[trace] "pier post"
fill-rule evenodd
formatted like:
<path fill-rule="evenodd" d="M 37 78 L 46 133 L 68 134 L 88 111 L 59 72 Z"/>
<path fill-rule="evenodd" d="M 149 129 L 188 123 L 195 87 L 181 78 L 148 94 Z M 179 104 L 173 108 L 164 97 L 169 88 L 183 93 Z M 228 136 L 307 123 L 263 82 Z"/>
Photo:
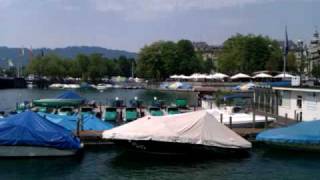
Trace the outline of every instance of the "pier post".
<path fill-rule="evenodd" d="M 229 128 L 232 129 L 232 116 L 230 116 L 229 119 Z"/>
<path fill-rule="evenodd" d="M 300 122 L 302 122 L 302 112 L 300 112 Z"/>
<path fill-rule="evenodd" d="M 294 114 L 294 120 L 299 121 L 298 115 L 295 109 Z"/>
<path fill-rule="evenodd" d="M 266 113 L 265 118 L 265 128 L 269 127 L 268 126 L 268 115 Z"/>
<path fill-rule="evenodd" d="M 289 114 L 285 113 L 285 120 L 288 120 L 288 115 Z"/>
<path fill-rule="evenodd" d="M 221 112 L 220 117 L 220 121 L 222 125 L 223 123 L 223 114 Z"/>
<path fill-rule="evenodd" d="M 254 111 L 256 111 L 255 107 L 255 103 L 253 98 L 252 103 L 252 114 L 253 118 L 252 116 L 253 123 L 252 121 L 253 125 L 252 123 L 252 128 L 255 128 L 255 116 L 256 112 Z"/>

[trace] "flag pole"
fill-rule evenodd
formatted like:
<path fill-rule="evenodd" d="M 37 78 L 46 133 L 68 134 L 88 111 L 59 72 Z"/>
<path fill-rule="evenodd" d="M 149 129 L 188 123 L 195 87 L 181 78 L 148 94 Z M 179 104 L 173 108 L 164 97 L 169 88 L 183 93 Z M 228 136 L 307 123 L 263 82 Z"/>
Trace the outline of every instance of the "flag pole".
<path fill-rule="evenodd" d="M 284 51 L 283 64 L 284 62 L 283 67 L 283 78 L 285 78 L 286 70 L 286 65 L 287 57 L 289 49 L 288 35 L 287 30 L 287 24 L 285 27 L 285 38 L 284 47 Z"/>

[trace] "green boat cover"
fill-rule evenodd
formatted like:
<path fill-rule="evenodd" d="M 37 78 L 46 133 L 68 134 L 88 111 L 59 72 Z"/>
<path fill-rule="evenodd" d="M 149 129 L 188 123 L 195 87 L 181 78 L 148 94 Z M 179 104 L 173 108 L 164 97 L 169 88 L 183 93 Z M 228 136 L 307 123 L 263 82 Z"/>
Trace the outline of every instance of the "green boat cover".
<path fill-rule="evenodd" d="M 164 115 L 160 108 L 154 107 L 150 108 L 149 107 L 149 111 L 152 116 L 163 116 Z"/>
<path fill-rule="evenodd" d="M 169 115 L 180 114 L 180 110 L 179 112 L 178 108 L 173 107 L 175 108 L 171 108 L 169 107 L 167 111 Z"/>
<path fill-rule="evenodd" d="M 106 108 L 106 110 L 104 120 L 107 121 L 116 121 L 117 119 L 117 114 L 118 116 L 117 109 L 115 108 Z"/>
<path fill-rule="evenodd" d="M 136 109 L 134 108 L 127 108 L 126 111 L 126 119 L 124 120 L 129 121 L 136 120 L 138 117 L 138 113 Z"/>
<path fill-rule="evenodd" d="M 83 98 L 77 94 L 72 91 L 68 91 L 64 93 L 56 97 L 57 98 L 33 100 L 33 104 L 36 106 L 53 107 L 70 106 L 77 106 L 83 103 L 84 102 L 84 98 Z"/>
<path fill-rule="evenodd" d="M 185 99 L 176 99 L 176 106 L 180 108 L 186 108 L 187 106 L 187 100 Z"/>

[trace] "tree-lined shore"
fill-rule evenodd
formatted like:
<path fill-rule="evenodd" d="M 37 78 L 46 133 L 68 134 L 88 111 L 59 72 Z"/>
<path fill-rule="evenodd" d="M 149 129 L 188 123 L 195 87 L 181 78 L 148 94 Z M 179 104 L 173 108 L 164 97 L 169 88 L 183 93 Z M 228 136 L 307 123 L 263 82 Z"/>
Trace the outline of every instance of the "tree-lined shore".
<path fill-rule="evenodd" d="M 138 54 L 137 59 L 122 57 L 110 59 L 105 57 L 101 54 L 94 54 L 88 55 L 80 54 L 73 58 L 63 58 L 55 54 L 38 55 L 31 60 L 26 69 L 27 74 L 31 74 L 59 79 L 66 77 L 78 77 L 85 81 L 89 79 L 95 81 L 99 81 L 102 77 L 121 76 L 129 77 L 133 75 L 141 78 L 152 79 L 158 81 L 167 79 L 170 75 L 177 74 L 190 75 L 194 73 L 210 73 L 214 71 L 229 74 L 234 74 L 240 72 L 249 74 L 256 71 L 266 70 L 273 71 L 282 71 L 283 67 L 283 51 L 280 42 L 267 36 L 249 34 L 247 35 L 236 34 L 228 39 L 223 43 L 223 47 L 216 59 L 203 59 L 202 53 L 197 52 L 190 40 L 180 40 L 176 42 L 170 41 L 158 41 L 143 47 Z M 287 71 L 297 73 L 304 68 L 297 62 L 293 52 L 289 52 L 287 60 Z"/>

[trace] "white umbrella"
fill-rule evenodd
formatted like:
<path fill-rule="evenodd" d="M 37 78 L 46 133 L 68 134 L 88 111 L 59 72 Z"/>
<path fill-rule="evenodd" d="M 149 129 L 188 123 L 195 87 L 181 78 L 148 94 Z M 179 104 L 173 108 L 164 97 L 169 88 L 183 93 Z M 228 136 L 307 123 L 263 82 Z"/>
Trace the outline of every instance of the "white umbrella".
<path fill-rule="evenodd" d="M 230 77 L 229 76 L 225 74 L 220 73 L 216 73 L 211 76 L 213 79 L 222 79 Z"/>
<path fill-rule="evenodd" d="M 239 73 L 231 77 L 231 79 L 235 79 L 248 78 L 252 78 L 250 76 L 242 73 Z"/>
<path fill-rule="evenodd" d="M 285 74 L 283 73 L 280 74 L 273 77 L 276 78 L 293 78 L 294 76 L 290 74 L 286 73 Z"/>
<path fill-rule="evenodd" d="M 272 78 L 272 76 L 268 74 L 264 73 L 260 73 L 252 77 L 255 78 Z"/>
<path fill-rule="evenodd" d="M 170 78 L 175 79 L 179 78 L 179 76 L 177 75 L 171 75 Z"/>

